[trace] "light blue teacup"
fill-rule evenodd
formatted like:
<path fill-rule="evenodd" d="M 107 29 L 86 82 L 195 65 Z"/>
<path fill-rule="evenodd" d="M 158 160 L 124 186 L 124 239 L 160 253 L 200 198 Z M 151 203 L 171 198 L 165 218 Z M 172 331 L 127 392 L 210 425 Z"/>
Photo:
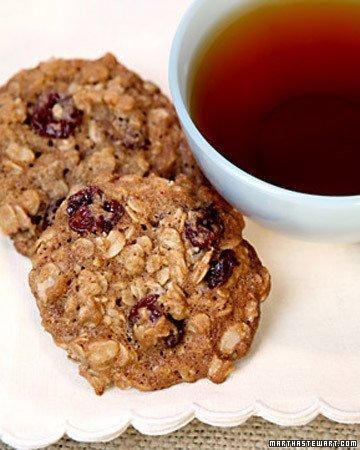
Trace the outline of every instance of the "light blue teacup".
<path fill-rule="evenodd" d="M 345 197 L 318 196 L 298 193 L 275 186 L 254 177 L 234 165 L 220 154 L 215 148 L 211 146 L 201 134 L 192 120 L 189 111 L 189 79 L 193 59 L 207 34 L 234 10 L 238 14 L 241 9 L 247 10 L 258 3 L 272 0 L 194 0 L 181 22 L 176 33 L 171 50 L 169 74 L 170 86 L 174 103 L 193 152 L 201 168 L 209 180 L 225 199 L 247 216 L 265 226 L 288 234 L 309 240 L 337 242 L 360 242 L 360 195 Z M 359 169 L 359 193 L 360 191 L 360 167 Z"/>

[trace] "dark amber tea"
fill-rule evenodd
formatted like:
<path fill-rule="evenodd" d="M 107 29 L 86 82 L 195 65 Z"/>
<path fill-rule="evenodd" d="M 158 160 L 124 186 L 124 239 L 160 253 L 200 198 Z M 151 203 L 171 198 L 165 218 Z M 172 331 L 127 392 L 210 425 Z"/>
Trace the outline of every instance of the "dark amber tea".
<path fill-rule="evenodd" d="M 294 1 L 265 2 L 255 9 L 230 18 L 216 28 L 197 55 L 191 87 L 191 110 L 194 121 L 207 140 L 220 152 L 240 168 L 255 176 L 278 186 L 305 193 L 340 196 L 360 194 L 360 2 L 343 0 L 304 0 Z"/>

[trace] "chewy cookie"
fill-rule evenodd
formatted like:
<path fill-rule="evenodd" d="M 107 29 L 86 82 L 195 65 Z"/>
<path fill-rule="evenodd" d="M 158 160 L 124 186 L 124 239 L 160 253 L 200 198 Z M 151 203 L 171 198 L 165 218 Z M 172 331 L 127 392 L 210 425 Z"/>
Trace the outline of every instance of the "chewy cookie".
<path fill-rule="evenodd" d="M 181 172 L 199 179 L 201 175 L 189 150 L 172 105 L 155 85 L 142 79 L 119 63 L 110 53 L 102 58 L 94 61 L 56 59 L 40 64 L 37 68 L 23 71 L 12 78 L 0 91 L 0 181 L 2 188 L 0 194 L 0 228 L 13 238 L 17 250 L 26 255 L 32 254 L 34 244 L 41 232 L 51 224 L 55 212 L 74 184 L 89 182 L 93 177 L 102 174 L 134 174 L 143 176 L 152 173 L 168 178 L 172 178 Z"/>
<path fill-rule="evenodd" d="M 270 282 L 268 272 L 262 265 L 252 247 L 242 238 L 243 218 L 209 187 L 198 187 L 185 178 L 171 181 L 156 177 L 125 176 L 116 180 L 98 181 L 74 193 L 66 199 L 57 211 L 54 223 L 42 235 L 38 242 L 29 280 L 41 314 L 44 327 L 80 366 L 80 371 L 99 395 L 112 384 L 122 388 L 133 387 L 143 390 L 161 389 L 183 381 L 190 382 L 206 377 L 217 383 L 224 381 L 232 369 L 234 361 L 247 353 L 258 325 L 261 302 L 268 296 Z"/>

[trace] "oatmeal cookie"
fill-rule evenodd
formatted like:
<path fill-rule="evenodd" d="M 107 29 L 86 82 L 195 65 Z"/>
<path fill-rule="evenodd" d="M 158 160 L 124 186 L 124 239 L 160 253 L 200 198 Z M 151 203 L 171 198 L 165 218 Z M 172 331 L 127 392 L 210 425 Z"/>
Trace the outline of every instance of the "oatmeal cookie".
<path fill-rule="evenodd" d="M 185 180 L 171 181 L 156 177 L 125 176 L 114 180 L 100 180 L 75 192 L 63 202 L 56 214 L 54 223 L 39 238 L 29 281 L 40 311 L 45 329 L 51 333 L 56 343 L 80 364 L 80 372 L 100 395 L 110 384 L 123 388 L 134 387 L 141 390 L 161 389 L 183 381 L 190 382 L 206 377 L 217 383 L 223 382 L 232 370 L 235 361 L 247 353 L 258 325 L 261 302 L 267 297 L 270 284 L 268 272 L 262 265 L 252 247 L 242 238 L 243 218 L 208 186 L 197 187 Z"/>
<path fill-rule="evenodd" d="M 119 63 L 110 53 L 95 61 L 54 59 L 43 63 L 34 69 L 22 71 L 11 79 L 0 91 L 0 180 L 2 188 L 0 194 L 0 228 L 14 239 L 16 248 L 25 255 L 31 255 L 35 241 L 40 234 L 52 221 L 55 212 L 74 184 L 90 182 L 92 178 L 101 174 L 134 174 L 143 176 L 152 173 L 167 178 L 173 178 L 179 173 L 185 173 L 198 179 L 202 176 L 187 145 L 172 104 L 153 83 L 145 81 Z"/>

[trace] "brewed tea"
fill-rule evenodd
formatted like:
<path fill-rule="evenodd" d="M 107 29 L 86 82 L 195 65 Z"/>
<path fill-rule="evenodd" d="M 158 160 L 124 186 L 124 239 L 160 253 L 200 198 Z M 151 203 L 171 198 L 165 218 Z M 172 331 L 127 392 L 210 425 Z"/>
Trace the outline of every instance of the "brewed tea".
<path fill-rule="evenodd" d="M 360 2 L 343 0 L 339 1 L 304 0 L 267 2 L 242 14 L 234 15 L 215 29 L 197 55 L 190 89 L 191 112 L 196 125 L 208 141 L 227 158 L 243 170 L 273 184 L 296 191 L 313 194 L 342 196 L 360 194 Z"/>

